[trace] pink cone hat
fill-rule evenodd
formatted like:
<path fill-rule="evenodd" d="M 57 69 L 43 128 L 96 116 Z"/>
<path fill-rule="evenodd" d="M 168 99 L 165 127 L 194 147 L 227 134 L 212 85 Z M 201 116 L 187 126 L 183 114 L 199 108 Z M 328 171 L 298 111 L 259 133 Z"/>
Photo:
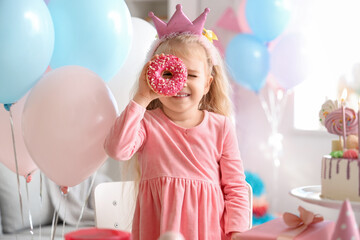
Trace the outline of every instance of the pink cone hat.
<path fill-rule="evenodd" d="M 342 205 L 336 224 L 331 240 L 360 240 L 359 231 L 351 205 L 349 201 L 350 200 L 345 200 Z"/>

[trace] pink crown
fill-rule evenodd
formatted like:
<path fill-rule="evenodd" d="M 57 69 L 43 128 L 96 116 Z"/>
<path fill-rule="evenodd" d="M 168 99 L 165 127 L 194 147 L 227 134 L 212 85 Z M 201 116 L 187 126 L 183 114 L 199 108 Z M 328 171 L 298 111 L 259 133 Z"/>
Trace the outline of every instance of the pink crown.
<path fill-rule="evenodd" d="M 196 19 L 192 23 L 189 19 L 182 11 L 182 5 L 178 4 L 175 12 L 167 24 L 154 15 L 153 11 L 147 15 L 152 18 L 159 37 L 160 38 L 167 35 L 174 33 L 182 33 L 187 32 L 198 35 L 202 35 L 203 29 L 207 14 L 211 11 L 207 7 L 202 14 Z"/>

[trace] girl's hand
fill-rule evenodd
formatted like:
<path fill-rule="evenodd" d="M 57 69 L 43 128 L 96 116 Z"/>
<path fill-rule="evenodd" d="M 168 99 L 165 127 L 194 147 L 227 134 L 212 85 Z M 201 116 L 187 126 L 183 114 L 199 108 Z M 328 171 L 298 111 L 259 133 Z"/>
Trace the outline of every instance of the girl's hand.
<path fill-rule="evenodd" d="M 159 55 L 155 55 L 149 62 L 147 62 L 143 68 L 143 69 L 139 78 L 139 84 L 138 89 L 133 99 L 136 102 L 140 105 L 142 105 L 145 109 L 151 101 L 159 97 L 161 95 L 159 95 L 152 90 L 149 86 L 147 82 L 147 78 L 146 73 L 148 67 L 151 61 L 152 60 L 158 56 Z"/>
<path fill-rule="evenodd" d="M 231 240 L 241 240 L 240 232 L 233 232 L 231 235 Z"/>

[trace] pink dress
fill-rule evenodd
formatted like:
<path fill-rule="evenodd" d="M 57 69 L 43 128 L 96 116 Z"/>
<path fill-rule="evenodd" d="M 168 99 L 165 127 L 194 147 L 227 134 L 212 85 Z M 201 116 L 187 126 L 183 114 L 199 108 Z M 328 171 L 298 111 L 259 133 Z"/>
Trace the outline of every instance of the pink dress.
<path fill-rule="evenodd" d="M 188 240 L 212 240 L 229 239 L 230 232 L 247 230 L 249 224 L 248 195 L 243 168 L 235 132 L 229 119 L 221 115 L 205 111 L 204 119 L 198 126 L 187 129 L 179 126 L 166 117 L 160 108 L 148 111 L 133 101 L 131 101 L 122 114 L 118 117 L 105 142 L 105 149 L 112 158 L 120 160 L 128 160 L 134 153 L 138 152 L 138 159 L 141 171 L 141 179 L 139 185 L 139 191 L 133 223 L 132 236 L 134 240 L 156 240 L 162 234 L 168 231 L 180 232 Z"/>

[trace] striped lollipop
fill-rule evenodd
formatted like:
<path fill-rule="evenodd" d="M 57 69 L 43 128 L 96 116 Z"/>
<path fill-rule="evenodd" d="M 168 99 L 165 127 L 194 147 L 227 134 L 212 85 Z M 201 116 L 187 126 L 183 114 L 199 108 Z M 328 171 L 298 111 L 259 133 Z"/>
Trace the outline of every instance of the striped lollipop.
<path fill-rule="evenodd" d="M 339 108 L 339 105 L 337 100 L 333 101 L 331 100 L 327 100 L 322 106 L 320 112 L 319 110 L 319 115 L 320 123 L 323 125 L 325 125 L 325 120 L 328 114 L 335 110 Z"/>
<path fill-rule="evenodd" d="M 341 136 L 343 133 L 343 115 L 342 110 L 343 109 L 339 108 L 327 114 L 327 115 L 325 119 L 325 126 L 327 129 L 329 133 L 334 134 Z M 356 135 L 358 130 L 357 115 L 353 109 L 347 108 L 345 106 L 345 125 L 346 135 L 351 135 L 355 134 Z"/>

